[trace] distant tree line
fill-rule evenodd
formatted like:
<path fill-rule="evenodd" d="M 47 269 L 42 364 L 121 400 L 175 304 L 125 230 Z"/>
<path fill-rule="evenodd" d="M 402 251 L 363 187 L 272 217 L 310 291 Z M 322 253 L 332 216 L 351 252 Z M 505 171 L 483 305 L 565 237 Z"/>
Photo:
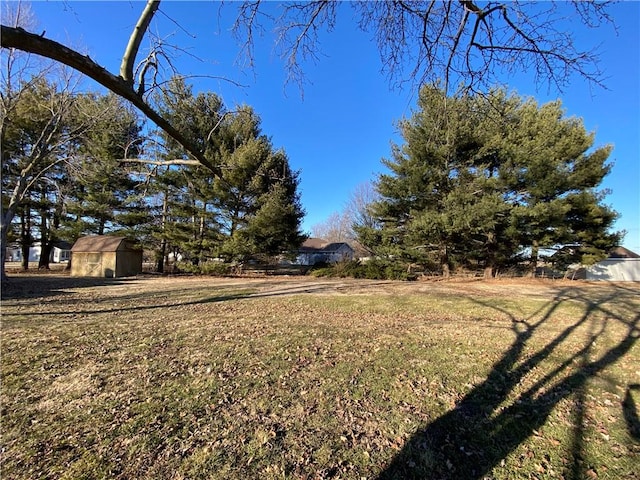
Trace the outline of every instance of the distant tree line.
<path fill-rule="evenodd" d="M 181 259 L 196 268 L 211 258 L 228 263 L 259 257 L 266 260 L 287 252 L 294 254 L 304 237 L 299 227 L 304 213 L 298 192 L 299 176 L 290 167 L 285 151 L 275 149 L 260 129 L 260 118 L 247 105 L 230 112 L 215 93 L 195 93 L 178 77 L 153 100 L 155 107 L 187 136 L 220 171 L 218 176 L 191 158 L 184 147 L 163 131 L 147 131 L 134 110 L 114 94 L 74 93 L 72 77 L 57 74 L 55 83 L 42 69 L 39 75 L 18 76 L 3 83 L 2 150 L 2 249 L 13 242 L 23 247 L 23 259 L 28 259 L 28 247 L 37 241 L 42 245 L 41 267 L 47 268 L 50 249 L 59 240 L 73 241 L 81 235 L 117 233 L 138 239 L 147 250 L 154 252 L 157 270 L 162 271 L 168 258 Z M 486 277 L 508 268 L 536 270 L 540 259 L 559 270 L 574 262 L 592 263 L 621 241 L 621 233 L 610 231 L 617 214 L 603 202 L 606 192 L 597 189 L 611 167 L 607 162 L 612 147 L 594 147 L 594 135 L 586 131 L 580 118 L 566 118 L 559 100 L 543 105 L 498 89 L 486 94 L 447 95 L 438 87 L 426 86 L 420 92 L 417 111 L 399 124 L 405 144 L 393 146 L 391 158 L 382 160 L 387 171 L 377 177 L 373 191 L 365 185 L 352 195 L 345 212 L 327 224 L 347 240 L 360 242 L 384 268 L 365 267 L 379 277 L 386 272 L 438 272 L 446 276 L 456 270 L 483 269 Z"/>
<path fill-rule="evenodd" d="M 161 36 L 153 39 L 146 58 L 139 48 L 160 6 L 160 0 L 147 0 L 123 53 L 118 74 L 109 71 L 86 55 L 35 32 L 35 23 L 25 22 L 26 10 L 19 4 L 12 15 L 4 15 L 0 38 L 3 60 L 0 132 L 2 143 L 2 277 L 4 281 L 5 247 L 13 235 L 26 245 L 38 225 L 43 246 L 61 232 L 130 231 L 158 242 L 159 258 L 176 243 L 194 265 L 211 255 L 235 259 L 256 252 L 271 253 L 297 243 L 301 238 L 298 227 L 302 212 L 297 193 L 298 175 L 290 171 L 284 152 L 276 152 L 259 130 L 259 122 L 249 108 L 230 113 L 211 95 L 196 96 L 161 74 L 174 71 Z M 534 260 L 542 247 L 564 245 L 565 258 L 596 258 L 613 239 L 593 232 L 594 224 L 610 225 L 616 215 L 601 204 L 602 195 L 586 185 L 579 195 L 574 188 L 557 186 L 557 202 L 550 202 L 548 192 L 534 188 L 517 201 L 521 179 L 534 182 L 539 166 L 526 175 L 514 168 L 511 182 L 492 166 L 474 165 L 485 153 L 464 165 L 448 166 L 463 150 L 449 141 L 457 130 L 441 123 L 456 110 L 448 107 L 421 126 L 417 115 L 413 135 L 410 121 L 404 126 L 407 149 L 398 149 L 387 165 L 393 174 L 380 177 L 376 187 L 383 198 L 372 204 L 366 225 L 359 225 L 358 236 L 378 257 L 437 265 L 444 272 L 471 263 L 484 264 L 488 272 L 515 260 L 516 253 L 528 248 Z M 597 85 L 603 80 L 594 51 L 578 49 L 563 23 L 564 9 L 555 4 L 448 2 L 387 2 L 353 3 L 355 24 L 364 31 L 374 33 L 383 66 L 392 83 L 417 85 L 442 80 L 445 94 L 460 80 L 463 92 L 477 92 L 493 84 L 499 74 L 528 69 L 538 79 L 562 89 L 574 73 Z M 277 19 L 264 11 L 267 1 L 238 2 L 233 30 L 252 63 L 255 33 L 272 26 L 291 81 L 303 79 L 303 61 L 317 59 L 320 31 L 333 29 L 337 19 L 337 1 L 287 2 Z M 51 75 L 52 65 L 32 76 L 28 62 L 17 61 L 19 54 L 40 56 L 86 75 L 121 99 L 126 99 L 164 132 L 155 134 L 159 147 L 151 162 L 135 162 L 133 156 L 150 152 L 149 132 L 137 121 L 127 127 L 125 118 L 133 112 L 113 97 L 95 98 L 75 94 L 66 74 Z M 420 194 L 394 191 L 421 155 L 439 163 L 442 177 Z M 611 22 L 606 2 L 575 2 L 572 6 L 578 21 L 592 29 Z M 428 152 L 412 151 L 416 133 L 430 125 L 435 129 L 422 139 L 433 143 Z M 583 231 L 593 236 L 578 239 L 577 224 L 586 217 Z M 194 118 L 186 113 L 182 100 L 196 107 Z M 122 134 L 126 144 L 104 145 Z M 482 214 L 465 220 L 456 210 Z M 572 221 L 557 227 L 560 211 Z M 23 93 L 39 101 L 33 105 L 25 104 Z M 500 150 L 501 163 L 508 157 L 509 146 Z M 46 86 L 52 77 L 58 79 L 53 90 Z M 514 232 L 520 228 L 530 228 L 519 238 Z M 113 109 L 127 110 L 127 114 L 113 116 Z M 108 135 L 96 125 L 106 121 Z M 124 164 L 116 153 L 132 161 Z M 255 155 L 253 166 L 245 157 Z M 415 188 L 415 178 L 405 186 Z M 457 107 L 457 100 L 443 101 Z M 430 165 L 427 174 L 437 176 Z"/>
<path fill-rule="evenodd" d="M 37 241 L 42 247 L 40 267 L 47 268 L 52 245 L 61 240 L 72 242 L 80 236 L 91 234 L 121 234 L 135 239 L 148 251 L 154 251 L 157 269 L 163 271 L 167 258 L 181 259 L 195 268 L 204 261 L 214 258 L 230 262 L 257 256 L 266 259 L 287 252 L 295 252 L 303 239 L 300 229 L 303 214 L 298 191 L 299 175 L 291 169 L 285 152 L 274 148 L 268 137 L 261 133 L 259 117 L 247 105 L 230 112 L 217 95 L 209 93 L 194 94 L 181 79 L 173 79 L 170 86 L 153 100 L 158 109 L 187 135 L 222 172 L 218 178 L 208 169 L 189 158 L 184 148 L 163 131 L 148 131 L 134 110 L 115 94 L 75 93 L 72 78 L 59 74 L 52 76 L 40 67 L 36 75 L 24 69 L 2 85 L 2 227 L 3 272 L 6 246 L 16 243 L 22 247 L 24 267 L 28 268 L 28 248 Z"/>

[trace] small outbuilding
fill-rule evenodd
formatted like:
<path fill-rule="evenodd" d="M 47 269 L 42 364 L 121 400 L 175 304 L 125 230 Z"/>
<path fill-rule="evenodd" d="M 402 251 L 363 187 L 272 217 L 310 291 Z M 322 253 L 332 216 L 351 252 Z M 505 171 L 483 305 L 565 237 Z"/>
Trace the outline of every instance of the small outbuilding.
<path fill-rule="evenodd" d="M 640 255 L 623 247 L 618 247 L 609 253 L 609 257 L 597 263 L 586 268 L 586 280 L 592 280 L 619 281 L 640 281 Z"/>
<path fill-rule="evenodd" d="M 71 276 L 111 278 L 133 276 L 142 272 L 142 262 L 143 252 L 141 248 L 136 247 L 134 242 L 123 237 L 101 235 L 103 236 L 88 236 L 79 238 L 71 249 Z"/>

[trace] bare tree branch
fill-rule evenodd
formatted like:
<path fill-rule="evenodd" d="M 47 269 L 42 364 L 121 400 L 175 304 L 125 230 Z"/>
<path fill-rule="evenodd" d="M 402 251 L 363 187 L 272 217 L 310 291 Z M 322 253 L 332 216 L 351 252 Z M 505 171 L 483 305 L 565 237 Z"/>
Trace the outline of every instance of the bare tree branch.
<path fill-rule="evenodd" d="M 146 33 L 152 19 L 160 4 L 160 0 L 148 0 L 146 5 L 132 33 L 122 59 L 120 70 L 120 75 L 132 88 L 134 83 L 133 70 L 133 66 L 135 62 L 141 42 Z"/>
<path fill-rule="evenodd" d="M 383 71 L 395 87 L 409 83 L 415 87 L 443 80 L 447 88 L 456 88 L 459 81 L 464 88 L 478 89 L 494 85 L 501 74 L 524 70 L 533 72 L 538 83 L 546 82 L 561 91 L 576 73 L 591 83 L 602 86 L 601 72 L 597 68 L 598 57 L 594 50 L 581 50 L 574 45 L 573 33 L 562 24 L 571 5 L 566 3 L 558 9 L 558 2 L 539 2 L 499 1 L 477 2 L 470 0 L 439 2 L 435 0 L 389 0 L 372 2 L 354 2 L 350 4 L 357 13 L 357 22 L 361 30 L 372 35 L 377 44 Z M 281 54 L 286 60 L 288 79 L 302 85 L 304 79 L 303 64 L 306 59 L 317 59 L 320 53 L 319 36 L 321 28 L 331 32 L 337 20 L 337 2 L 330 0 L 286 2 L 283 15 L 275 20 L 276 41 Z M 241 2 L 234 26 L 235 33 L 247 32 L 243 48 L 253 65 L 253 32 L 261 27 L 259 20 L 261 1 Z M 606 11 L 608 2 L 586 2 L 574 1 L 573 6 L 585 26 L 591 29 L 613 21 Z"/>
<path fill-rule="evenodd" d="M 2 25 L 0 31 L 2 47 L 9 48 L 15 48 L 27 52 L 37 54 L 64 64 L 86 75 L 116 94 L 129 101 L 146 116 L 180 144 L 195 158 L 217 176 L 221 175 L 220 169 L 205 158 L 204 154 L 196 148 L 167 120 L 152 108 L 123 78 L 114 75 L 88 57 L 81 54 L 57 42 L 28 32 L 22 29 Z"/>
<path fill-rule="evenodd" d="M 304 77 L 302 63 L 307 60 L 318 61 L 319 43 L 318 32 L 323 26 L 331 32 L 335 23 L 336 14 L 335 7 L 337 3 L 333 0 L 316 0 L 307 2 L 295 2 L 286 4 L 282 15 L 277 21 L 276 33 L 277 31 L 276 45 L 282 57 L 286 59 L 288 75 L 287 82 L 297 82 L 302 88 L 302 81 Z"/>
<path fill-rule="evenodd" d="M 448 91 L 449 87 L 449 73 L 451 70 L 451 66 L 457 51 L 458 46 L 465 29 L 469 16 L 469 10 L 465 9 L 464 13 L 454 40 L 445 70 L 445 91 Z M 472 3 L 470 2 L 462 2 L 465 3 Z"/>
<path fill-rule="evenodd" d="M 187 166 L 201 166 L 200 162 L 196 160 L 181 159 L 165 160 L 155 160 L 140 158 L 124 158 L 117 160 L 125 163 L 131 163 L 144 164 L 154 166 L 174 166 L 178 165 Z"/>
<path fill-rule="evenodd" d="M 241 52 L 244 52 L 245 56 L 249 61 L 249 66 L 253 67 L 254 52 L 253 48 L 254 42 L 254 29 L 262 30 L 256 17 L 260 14 L 259 8 L 261 0 L 247 1 L 241 2 L 237 17 L 232 27 L 232 30 L 237 39 L 241 39 Z"/>

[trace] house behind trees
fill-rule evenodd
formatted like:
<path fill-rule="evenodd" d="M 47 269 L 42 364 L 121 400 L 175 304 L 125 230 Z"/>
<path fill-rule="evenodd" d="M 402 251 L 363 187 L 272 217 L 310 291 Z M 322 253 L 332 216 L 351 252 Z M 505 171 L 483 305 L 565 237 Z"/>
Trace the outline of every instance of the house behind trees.
<path fill-rule="evenodd" d="M 640 255 L 623 247 L 617 247 L 611 251 L 607 258 L 586 268 L 586 280 L 592 280 L 619 281 L 640 281 Z"/>
<path fill-rule="evenodd" d="M 70 257 L 70 252 L 71 244 L 64 241 L 58 241 L 53 244 L 51 250 L 49 257 L 49 261 L 52 263 L 60 263 L 67 262 Z M 22 262 L 22 247 L 17 244 L 7 246 L 6 253 L 7 262 Z M 28 262 L 39 262 L 42 252 L 42 248 L 40 242 L 34 242 L 29 248 Z"/>
<path fill-rule="evenodd" d="M 300 246 L 297 260 L 297 264 L 310 266 L 322 263 L 327 263 L 327 264 L 353 260 L 354 256 L 354 249 L 345 242 L 331 242 L 318 238 L 309 238 Z"/>

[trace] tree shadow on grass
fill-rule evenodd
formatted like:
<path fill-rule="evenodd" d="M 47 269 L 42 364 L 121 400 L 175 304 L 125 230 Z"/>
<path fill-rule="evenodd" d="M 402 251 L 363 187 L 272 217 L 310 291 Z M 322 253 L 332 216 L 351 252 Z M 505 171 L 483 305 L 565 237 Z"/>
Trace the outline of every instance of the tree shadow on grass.
<path fill-rule="evenodd" d="M 110 279 L 94 277 L 78 277 L 46 275 L 37 275 L 18 277 L 11 277 L 10 281 L 2 285 L 1 300 L 55 297 L 67 295 L 66 289 L 87 288 L 99 286 L 108 286 L 119 285 L 136 279 L 122 278 Z"/>
<path fill-rule="evenodd" d="M 577 406 L 573 411 L 574 426 L 571 464 L 564 473 L 565 480 L 584 478 L 581 463 L 584 435 L 582 431 L 587 381 L 628 353 L 640 336 L 640 316 L 632 299 L 638 292 L 617 289 L 611 294 L 595 301 L 572 289 L 562 289 L 554 300 L 523 321 L 504 309 L 475 300 L 479 304 L 501 311 L 511 319 L 511 327 L 515 338 L 483 382 L 474 387 L 453 409 L 418 431 L 379 476 L 377 480 L 409 479 L 483 479 L 522 443 L 544 425 L 555 407 L 564 399 L 573 397 Z M 535 333 L 551 321 L 554 313 L 564 302 L 578 302 L 584 306 L 584 314 L 545 345 L 535 349 L 532 340 Z M 618 343 L 603 353 L 596 353 L 596 342 L 614 323 L 624 329 L 625 335 Z M 553 368 L 527 388 L 522 386 L 524 377 L 533 369 L 542 368 L 541 363 L 551 358 L 555 358 Z M 580 329 L 589 329 L 588 338 L 576 352 L 565 344 Z M 629 428 L 637 428 L 637 411 L 630 405 L 625 411 Z M 607 306 L 611 302 L 617 302 L 615 311 Z"/>
<path fill-rule="evenodd" d="M 180 307 L 209 304 L 244 299 L 251 297 L 251 293 L 232 293 L 226 294 L 222 293 L 195 300 L 179 301 L 169 303 L 147 304 L 134 304 L 127 306 L 120 306 L 101 308 L 100 303 L 96 303 L 93 308 L 89 309 L 70 310 L 66 312 L 60 312 L 59 310 L 28 312 L 21 312 L 17 315 L 21 317 L 44 317 L 49 316 L 62 317 L 68 315 L 74 318 L 78 316 L 88 316 L 96 314 L 101 314 L 135 312 L 139 312 L 149 310 L 166 309 L 174 307 Z M 139 294 L 126 297 L 129 301 L 133 301 L 137 298 L 144 299 L 144 294 Z M 12 314 L 7 312 L 6 317 L 10 318 Z"/>
<path fill-rule="evenodd" d="M 66 312 L 72 316 L 151 310 L 156 309 L 215 303 L 252 298 L 264 298 L 297 295 L 330 293 L 342 288 L 334 282 L 295 283 L 290 284 L 278 284 L 266 289 L 268 282 L 226 285 L 211 284 L 217 290 L 215 294 L 193 300 L 179 300 L 171 301 L 171 295 L 161 298 L 150 298 L 148 291 L 138 292 L 112 297 L 107 294 L 99 295 L 89 304 L 90 308 L 77 309 L 73 308 Z M 49 311 L 41 310 L 30 312 L 20 311 L 20 317 L 61 316 L 60 305 L 75 304 L 79 301 L 67 290 L 71 289 L 121 285 L 139 278 L 112 279 L 73 277 L 44 277 L 26 277 L 13 279 L 12 288 L 2 292 L 2 300 L 25 299 L 32 301 L 21 304 L 56 305 Z M 367 284 L 370 288 L 385 284 L 385 282 Z M 113 306 L 114 300 L 130 304 Z M 185 287 L 181 292 L 188 292 L 190 287 Z M 197 286 L 194 290 L 201 291 L 203 287 Z"/>
<path fill-rule="evenodd" d="M 636 391 L 640 392 L 640 384 L 631 384 L 627 389 L 624 401 L 623 402 L 623 413 L 630 435 L 637 440 L 640 440 L 640 418 L 638 412 L 638 407 L 634 401 L 632 392 Z"/>

